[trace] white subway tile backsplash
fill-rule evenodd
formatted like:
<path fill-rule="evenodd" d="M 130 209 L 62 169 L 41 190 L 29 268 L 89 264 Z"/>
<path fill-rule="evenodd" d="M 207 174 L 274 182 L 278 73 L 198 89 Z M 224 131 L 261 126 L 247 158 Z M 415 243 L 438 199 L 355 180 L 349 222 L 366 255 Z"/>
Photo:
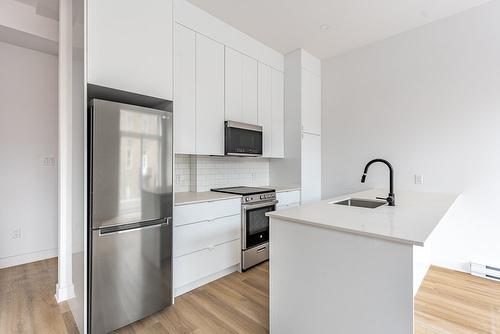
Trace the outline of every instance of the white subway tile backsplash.
<path fill-rule="evenodd" d="M 211 188 L 222 187 L 238 186 L 242 185 L 247 186 L 267 186 L 269 183 L 269 160 L 264 158 L 215 157 L 209 156 L 181 155 L 177 154 L 175 161 L 175 192 L 196 191 L 198 192 L 211 190 Z"/>
<path fill-rule="evenodd" d="M 191 159 L 189 155 L 176 155 L 175 158 L 175 177 L 174 175 L 175 191 L 178 192 L 183 192 L 190 191 L 191 183 Z"/>

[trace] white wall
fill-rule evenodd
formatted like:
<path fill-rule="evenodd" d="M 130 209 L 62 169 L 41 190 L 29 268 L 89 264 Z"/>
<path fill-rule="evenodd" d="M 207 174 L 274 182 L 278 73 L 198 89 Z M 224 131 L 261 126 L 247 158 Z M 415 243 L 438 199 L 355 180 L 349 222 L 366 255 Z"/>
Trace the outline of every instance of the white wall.
<path fill-rule="evenodd" d="M 500 1 L 496 0 L 476 8 L 374 44 L 328 60 L 323 62 L 323 198 L 365 188 L 359 182 L 365 162 L 375 157 L 386 158 L 395 166 L 395 188 L 423 191 L 454 192 L 463 194 L 435 234 L 437 248 L 433 250 L 433 263 L 461 270 L 467 270 L 467 262 L 473 259 L 480 262 L 500 266 L 500 22 Z M 384 167 L 373 166 L 368 175 L 369 186 L 387 186 L 388 176 Z M 425 185 L 414 185 L 414 176 L 417 172 L 424 175 Z"/>
<path fill-rule="evenodd" d="M 0 169 L 0 267 L 19 264 L 57 255 L 57 166 L 43 167 L 41 163 L 44 157 L 57 157 L 57 57 L 47 54 L 0 42 L 0 155 L 2 162 Z M 13 229 L 21 228 L 21 239 L 12 239 Z"/>

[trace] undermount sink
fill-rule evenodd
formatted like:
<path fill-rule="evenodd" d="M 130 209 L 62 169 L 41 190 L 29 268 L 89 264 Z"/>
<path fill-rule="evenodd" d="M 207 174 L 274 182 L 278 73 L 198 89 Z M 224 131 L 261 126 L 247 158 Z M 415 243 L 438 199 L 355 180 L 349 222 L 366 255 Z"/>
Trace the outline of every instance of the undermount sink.
<path fill-rule="evenodd" d="M 347 206 L 360 207 L 367 208 L 371 208 L 373 209 L 387 204 L 387 202 L 385 201 L 374 200 L 364 199 L 353 198 L 349 198 L 347 199 L 331 203 L 329 204 L 334 204 Z"/>

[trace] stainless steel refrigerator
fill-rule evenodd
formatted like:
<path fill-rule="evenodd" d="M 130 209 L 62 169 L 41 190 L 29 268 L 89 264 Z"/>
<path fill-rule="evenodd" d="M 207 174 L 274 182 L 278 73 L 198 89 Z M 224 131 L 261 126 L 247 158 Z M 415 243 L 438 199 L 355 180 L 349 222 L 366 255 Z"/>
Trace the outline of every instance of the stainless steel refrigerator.
<path fill-rule="evenodd" d="M 92 334 L 106 333 L 138 320 L 158 311 L 172 303 L 172 225 L 171 221 L 173 206 L 172 181 L 173 163 L 172 140 L 172 113 L 165 111 L 94 99 L 90 104 L 88 125 L 89 131 L 89 183 L 89 272 L 90 328 Z"/>

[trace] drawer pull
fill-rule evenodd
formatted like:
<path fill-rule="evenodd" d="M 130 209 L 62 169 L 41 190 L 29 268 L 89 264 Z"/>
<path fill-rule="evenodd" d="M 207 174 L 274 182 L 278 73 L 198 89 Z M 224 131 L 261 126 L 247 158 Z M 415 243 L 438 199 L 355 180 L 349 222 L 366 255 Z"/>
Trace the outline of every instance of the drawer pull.
<path fill-rule="evenodd" d="M 257 253 L 259 253 L 267 249 L 267 246 L 265 246 L 261 248 L 256 250 Z"/>

